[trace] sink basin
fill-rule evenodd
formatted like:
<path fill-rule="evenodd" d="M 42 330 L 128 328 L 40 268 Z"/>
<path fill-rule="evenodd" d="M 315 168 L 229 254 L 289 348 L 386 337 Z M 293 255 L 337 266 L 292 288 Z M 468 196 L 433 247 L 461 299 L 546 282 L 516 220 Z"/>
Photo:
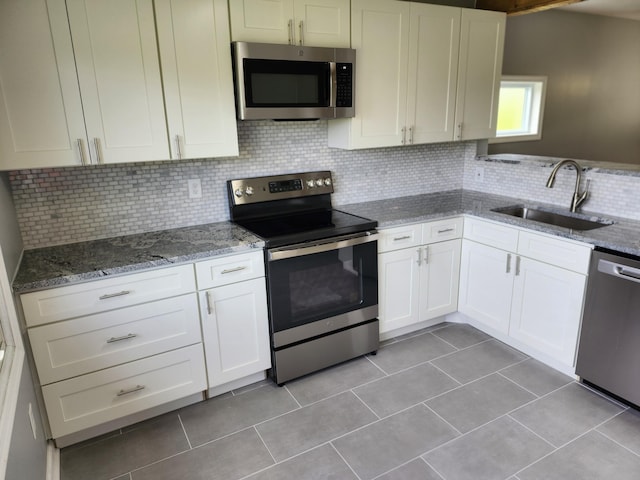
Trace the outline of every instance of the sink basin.
<path fill-rule="evenodd" d="M 611 220 L 599 219 L 578 214 L 565 214 L 537 208 L 518 205 L 493 209 L 493 212 L 500 213 L 524 219 L 580 231 L 584 231 L 599 228 L 613 224 Z"/>

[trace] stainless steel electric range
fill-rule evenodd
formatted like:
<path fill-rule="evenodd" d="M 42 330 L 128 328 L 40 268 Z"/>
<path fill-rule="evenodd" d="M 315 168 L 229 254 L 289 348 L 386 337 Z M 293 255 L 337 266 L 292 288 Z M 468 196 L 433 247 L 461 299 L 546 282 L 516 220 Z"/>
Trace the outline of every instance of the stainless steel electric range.
<path fill-rule="evenodd" d="M 303 173 L 231 180 L 227 182 L 231 220 L 265 240 L 266 245 L 265 256 L 272 359 L 272 377 L 279 386 L 287 381 L 358 356 L 377 351 L 379 343 L 377 265 L 377 222 L 332 208 L 333 179 L 329 170 Z"/>

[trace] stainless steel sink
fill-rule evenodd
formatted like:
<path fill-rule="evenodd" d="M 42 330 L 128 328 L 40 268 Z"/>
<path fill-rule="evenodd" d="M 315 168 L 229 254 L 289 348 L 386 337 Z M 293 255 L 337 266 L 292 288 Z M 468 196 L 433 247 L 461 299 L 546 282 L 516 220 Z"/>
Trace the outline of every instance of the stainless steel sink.
<path fill-rule="evenodd" d="M 590 230 L 607 226 L 613 224 L 613 220 L 599 219 L 578 214 L 565 214 L 537 208 L 518 205 L 492 209 L 493 212 L 500 213 L 524 219 L 580 231 Z"/>

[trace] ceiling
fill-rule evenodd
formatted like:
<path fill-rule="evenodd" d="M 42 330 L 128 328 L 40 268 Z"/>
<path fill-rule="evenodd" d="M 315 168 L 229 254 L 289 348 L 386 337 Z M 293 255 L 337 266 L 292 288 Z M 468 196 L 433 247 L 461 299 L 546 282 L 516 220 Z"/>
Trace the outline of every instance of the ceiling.
<path fill-rule="evenodd" d="M 583 13 L 618 17 L 640 21 L 640 0 L 583 0 L 583 1 L 562 7 L 558 7 L 559 9 L 576 13 Z"/>

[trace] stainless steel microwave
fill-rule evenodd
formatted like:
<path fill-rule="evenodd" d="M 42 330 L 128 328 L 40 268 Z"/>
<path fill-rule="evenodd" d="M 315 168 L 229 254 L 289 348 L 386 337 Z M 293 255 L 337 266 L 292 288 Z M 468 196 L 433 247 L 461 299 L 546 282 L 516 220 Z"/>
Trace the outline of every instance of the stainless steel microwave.
<path fill-rule="evenodd" d="M 274 119 L 287 120 L 354 117 L 355 113 L 355 50 L 344 48 L 331 48 L 236 42 L 232 42 L 237 115 L 240 120 Z"/>

